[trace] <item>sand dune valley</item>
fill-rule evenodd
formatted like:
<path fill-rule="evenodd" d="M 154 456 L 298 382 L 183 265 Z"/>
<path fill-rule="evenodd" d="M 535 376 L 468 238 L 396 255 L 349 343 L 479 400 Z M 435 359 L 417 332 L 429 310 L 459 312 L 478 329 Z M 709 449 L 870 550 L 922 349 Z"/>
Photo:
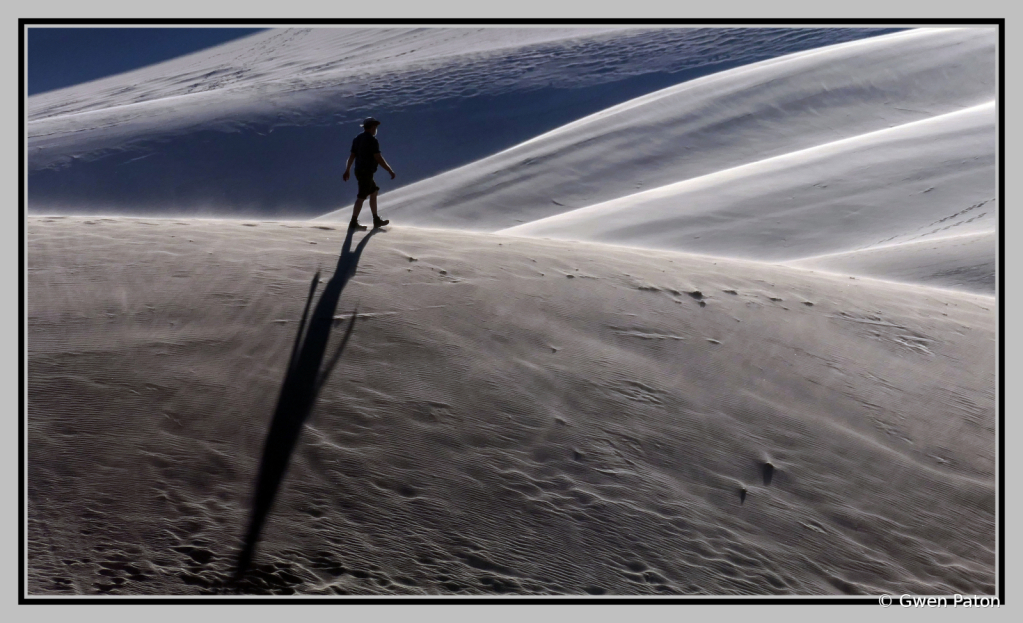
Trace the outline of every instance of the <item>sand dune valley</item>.
<path fill-rule="evenodd" d="M 27 591 L 30 596 L 638 596 L 992 595 L 996 586 L 997 297 L 996 31 L 989 28 L 875 29 L 321 28 L 268 30 L 164 63 L 27 98 Z M 339 179 L 360 119 L 371 114 L 383 122 L 377 137 L 398 178 L 377 172 L 385 228 L 348 230 L 355 185 Z"/>

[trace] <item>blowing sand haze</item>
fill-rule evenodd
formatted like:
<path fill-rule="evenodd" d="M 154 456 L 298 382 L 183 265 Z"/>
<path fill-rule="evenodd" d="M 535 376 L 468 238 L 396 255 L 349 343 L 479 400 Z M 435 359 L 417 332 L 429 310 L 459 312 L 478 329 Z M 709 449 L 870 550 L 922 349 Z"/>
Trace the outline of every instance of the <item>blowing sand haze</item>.
<path fill-rule="evenodd" d="M 753 58 L 743 51 L 743 29 L 528 29 L 497 33 L 427 28 L 415 30 L 273 30 L 135 72 L 28 98 L 29 215 L 25 217 L 28 364 L 26 586 L 28 596 L 95 595 L 669 595 L 992 595 L 996 593 L 997 242 L 995 29 L 921 29 L 881 33 L 791 29 L 772 35 L 778 54 Z M 379 113 L 381 141 L 404 187 L 378 176 L 382 226 L 366 231 L 349 227 L 357 188 L 340 180 L 363 109 L 354 106 L 334 145 L 333 204 L 317 211 L 276 198 L 256 210 L 210 202 L 202 218 L 192 195 L 143 194 L 132 210 L 129 179 L 90 193 L 83 170 L 104 179 L 126 153 L 156 161 L 216 139 L 225 114 L 237 115 L 226 141 L 251 140 L 271 100 L 296 102 L 294 115 L 330 108 L 319 88 L 345 89 L 414 78 L 422 96 L 403 116 L 398 105 Z M 434 94 L 503 61 L 566 80 L 562 101 L 603 98 L 604 106 L 505 146 L 493 135 L 480 140 L 491 150 L 437 171 L 406 129 L 453 103 Z M 475 106 L 474 132 L 516 116 L 517 88 L 529 93 L 535 78 L 525 71 L 482 100 L 466 94 L 459 111 Z M 668 40 L 678 43 L 675 84 L 658 65 L 642 93 L 626 92 L 616 72 L 639 76 Z M 715 45 L 735 64 L 694 76 L 682 72 Z M 129 101 L 129 85 L 148 85 L 152 95 Z M 193 96 L 172 80 L 187 65 Z M 622 52 L 617 66 L 599 61 L 609 48 Z M 294 118 L 278 130 L 300 137 Z"/>

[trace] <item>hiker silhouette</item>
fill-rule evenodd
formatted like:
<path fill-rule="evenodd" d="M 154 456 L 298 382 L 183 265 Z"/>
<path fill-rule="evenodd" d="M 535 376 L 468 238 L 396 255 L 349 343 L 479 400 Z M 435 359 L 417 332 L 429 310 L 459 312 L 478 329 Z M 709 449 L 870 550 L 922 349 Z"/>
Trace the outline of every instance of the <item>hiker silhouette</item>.
<path fill-rule="evenodd" d="M 373 180 L 373 176 L 378 166 L 382 166 L 394 180 L 396 174 L 384 158 L 380 151 L 379 143 L 375 137 L 381 122 L 370 116 L 361 124 L 365 131 L 355 137 L 342 179 L 347 182 L 350 176 L 353 163 L 355 164 L 355 176 L 358 183 L 357 199 L 354 205 L 352 218 L 349 225 L 349 229 L 367 229 L 359 224 L 358 219 L 364 201 L 368 196 L 373 217 L 374 228 L 385 226 L 390 222 L 379 217 L 377 205 L 377 195 L 380 189 Z"/>

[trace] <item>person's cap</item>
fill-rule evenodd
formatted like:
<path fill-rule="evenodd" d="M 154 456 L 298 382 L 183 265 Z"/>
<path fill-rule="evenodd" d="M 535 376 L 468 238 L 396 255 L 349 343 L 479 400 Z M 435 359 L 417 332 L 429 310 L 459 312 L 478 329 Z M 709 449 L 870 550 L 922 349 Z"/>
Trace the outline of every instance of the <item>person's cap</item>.
<path fill-rule="evenodd" d="M 367 117 L 361 125 L 365 128 L 374 127 L 372 126 L 380 125 L 380 121 L 372 117 Z"/>

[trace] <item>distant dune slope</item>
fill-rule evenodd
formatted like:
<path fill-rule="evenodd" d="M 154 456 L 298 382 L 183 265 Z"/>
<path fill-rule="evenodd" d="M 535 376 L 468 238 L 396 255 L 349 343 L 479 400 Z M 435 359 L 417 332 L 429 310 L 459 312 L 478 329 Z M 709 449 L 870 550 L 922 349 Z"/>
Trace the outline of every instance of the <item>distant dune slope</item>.
<path fill-rule="evenodd" d="M 658 91 L 581 119 L 472 164 L 386 194 L 382 198 L 402 223 L 493 231 L 622 198 L 636 193 L 729 170 L 756 162 L 992 102 L 996 95 L 996 35 L 988 29 L 919 29 L 802 52 L 725 71 Z"/>
<path fill-rule="evenodd" d="M 523 29 L 449 28 L 445 29 L 423 28 L 356 28 L 342 27 L 271 29 L 209 49 L 121 74 L 33 97 L 28 111 L 29 121 L 98 111 L 199 93 L 235 91 L 239 94 L 250 94 L 257 89 L 273 92 L 289 91 L 296 87 L 317 87 L 336 86 L 340 78 L 366 79 L 367 74 L 383 74 L 390 70 L 407 70 L 416 65 L 429 65 L 454 59 L 469 60 L 478 55 L 505 53 L 519 48 L 580 38 L 590 38 L 622 30 L 610 28 L 539 28 Z"/>
<path fill-rule="evenodd" d="M 588 240 L 772 261 L 780 261 L 971 232 L 994 232 L 998 213 L 996 197 L 996 118 L 994 101 L 978 106 L 786 154 L 571 211 L 504 230 L 508 234 Z M 987 248 L 993 265 L 995 246 Z"/>
<path fill-rule="evenodd" d="M 338 594 L 991 594 L 995 583 L 995 302 L 993 297 L 862 279 L 752 262 L 610 246 L 400 227 L 344 241 L 346 231 L 328 223 L 29 217 L 26 228 L 28 353 L 28 590 L 34 594 L 191 594 L 222 591 L 246 526 L 266 434 L 293 352 L 323 354 L 318 378 L 291 379 L 320 385 L 259 543 L 243 592 Z M 361 252 L 351 280 L 339 291 L 335 270 Z M 302 346 L 295 346 L 304 309 L 312 309 Z M 351 336 L 330 372 L 324 374 L 348 330 Z"/>
<path fill-rule="evenodd" d="M 351 202 L 355 188 L 340 181 L 340 172 L 360 119 L 371 114 L 383 120 L 380 141 L 401 176 L 383 188 L 392 189 L 477 160 L 603 109 L 698 76 L 807 49 L 887 33 L 892 29 L 779 28 L 427 28 L 405 29 L 315 28 L 268 31 L 157 65 L 27 99 L 29 209 L 37 212 L 242 214 L 300 218 L 322 214 Z"/>
<path fill-rule="evenodd" d="M 909 242 L 880 245 L 857 251 L 821 255 L 788 262 L 789 265 L 825 270 L 830 272 L 861 275 L 905 283 L 915 283 L 969 291 L 990 295 L 996 292 L 996 257 L 998 240 L 994 231 L 926 238 Z"/>

